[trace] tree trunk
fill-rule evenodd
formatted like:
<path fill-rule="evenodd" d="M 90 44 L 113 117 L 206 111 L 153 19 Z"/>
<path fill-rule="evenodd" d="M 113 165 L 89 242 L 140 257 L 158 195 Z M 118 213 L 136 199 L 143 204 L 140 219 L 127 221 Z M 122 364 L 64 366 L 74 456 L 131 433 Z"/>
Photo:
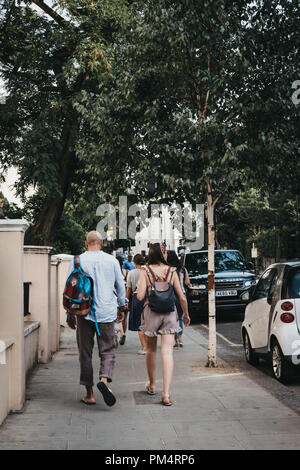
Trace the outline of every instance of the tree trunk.
<path fill-rule="evenodd" d="M 214 260 L 215 252 L 215 238 L 214 215 L 214 205 L 212 197 L 212 185 L 208 183 L 207 206 L 208 234 L 208 303 L 209 325 L 208 357 L 206 367 L 217 367 L 216 342 L 216 313 L 215 290 L 215 264 Z"/>
<path fill-rule="evenodd" d="M 59 176 L 58 185 L 59 191 L 52 195 L 47 196 L 42 206 L 36 223 L 28 233 L 26 237 L 26 243 L 30 243 L 39 245 L 51 243 L 51 241 L 54 237 L 56 229 L 62 214 L 70 183 L 71 183 L 75 159 L 74 143 L 77 132 L 78 124 L 76 118 L 72 119 L 68 118 L 65 123 L 61 134 L 62 150 L 59 160 Z"/>
<path fill-rule="evenodd" d="M 61 153 L 58 158 L 59 163 L 58 190 L 54 195 L 48 195 L 45 200 L 39 214 L 38 220 L 32 229 L 26 232 L 26 242 L 41 244 L 49 244 L 54 237 L 56 229 L 62 215 L 69 187 L 71 182 L 76 159 L 75 150 L 75 145 L 78 133 L 79 123 L 77 112 L 75 111 L 71 100 L 69 104 L 61 134 L 60 140 L 62 149 Z M 80 73 L 77 78 L 74 86 L 71 92 L 74 94 L 81 90 L 87 77 L 87 73 Z"/>
<path fill-rule="evenodd" d="M 276 233 L 276 262 L 280 262 L 281 254 L 281 233 L 279 228 L 277 228 Z"/>

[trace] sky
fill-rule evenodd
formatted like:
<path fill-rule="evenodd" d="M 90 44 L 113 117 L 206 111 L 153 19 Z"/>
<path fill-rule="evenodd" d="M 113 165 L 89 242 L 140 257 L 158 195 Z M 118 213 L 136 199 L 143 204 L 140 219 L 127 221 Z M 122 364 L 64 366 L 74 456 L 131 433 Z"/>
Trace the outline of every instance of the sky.
<path fill-rule="evenodd" d="M 5 183 L 1 183 L 0 186 L 0 190 L 3 194 L 6 199 L 11 203 L 14 203 L 19 205 L 20 206 L 22 205 L 20 199 L 16 196 L 14 191 L 12 187 L 17 178 L 17 172 L 16 168 L 11 167 L 6 174 L 6 179 Z"/>
<path fill-rule="evenodd" d="M 13 186 L 18 177 L 16 168 L 10 167 L 5 176 L 5 182 L 0 184 L 0 190 L 4 196 L 10 203 L 14 203 L 22 206 L 21 200 L 16 195 L 14 190 L 12 186 Z M 0 99 L 5 95 L 5 91 L 4 82 L 0 74 Z M 31 8 L 38 12 L 43 14 L 42 10 L 34 4 L 31 4 Z M 51 1 L 47 3 L 51 5 Z M 1 165 L 0 167 L 0 174 L 1 172 Z M 32 191 L 29 192 L 32 193 Z"/>

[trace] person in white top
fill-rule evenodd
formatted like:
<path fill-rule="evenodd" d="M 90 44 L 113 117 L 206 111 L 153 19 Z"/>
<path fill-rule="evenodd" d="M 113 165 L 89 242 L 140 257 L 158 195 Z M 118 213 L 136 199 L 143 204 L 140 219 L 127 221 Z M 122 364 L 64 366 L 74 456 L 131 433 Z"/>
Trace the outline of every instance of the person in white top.
<path fill-rule="evenodd" d="M 126 293 L 126 297 L 130 302 L 129 325 L 129 331 L 138 331 L 138 333 L 141 345 L 141 349 L 137 353 L 142 355 L 146 354 L 146 341 L 145 336 L 143 332 L 138 330 L 141 324 L 141 316 L 144 304 L 144 301 L 139 301 L 137 298 L 137 288 L 141 273 L 141 269 L 145 262 L 144 257 L 140 254 L 135 254 L 133 261 L 135 265 L 135 269 L 130 271 L 127 276 Z"/>
<path fill-rule="evenodd" d="M 176 267 L 177 272 L 182 289 L 184 294 L 186 295 L 186 287 L 190 285 L 190 282 L 187 270 L 182 264 L 174 250 L 169 250 L 167 256 L 167 261 L 170 266 Z M 181 306 L 177 298 L 176 300 L 176 306 L 178 314 L 180 327 L 181 327 L 181 332 L 175 334 L 175 342 L 174 347 L 183 347 L 182 337 L 184 324 L 182 319 L 183 313 Z"/>

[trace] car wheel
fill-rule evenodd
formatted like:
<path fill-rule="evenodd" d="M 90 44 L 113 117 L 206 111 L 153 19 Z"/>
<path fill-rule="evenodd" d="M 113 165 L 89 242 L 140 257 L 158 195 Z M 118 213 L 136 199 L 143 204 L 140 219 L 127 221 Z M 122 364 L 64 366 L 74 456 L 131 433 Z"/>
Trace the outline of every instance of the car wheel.
<path fill-rule="evenodd" d="M 257 366 L 259 363 L 259 358 L 254 352 L 252 348 L 250 340 L 247 332 L 245 331 L 243 335 L 244 350 L 245 354 L 246 361 L 250 364 L 254 366 Z"/>
<path fill-rule="evenodd" d="M 283 354 L 280 346 L 278 342 L 274 339 L 271 349 L 272 361 L 273 373 L 275 378 L 280 382 L 284 384 L 289 382 L 292 376 L 292 366 L 288 363 Z"/>

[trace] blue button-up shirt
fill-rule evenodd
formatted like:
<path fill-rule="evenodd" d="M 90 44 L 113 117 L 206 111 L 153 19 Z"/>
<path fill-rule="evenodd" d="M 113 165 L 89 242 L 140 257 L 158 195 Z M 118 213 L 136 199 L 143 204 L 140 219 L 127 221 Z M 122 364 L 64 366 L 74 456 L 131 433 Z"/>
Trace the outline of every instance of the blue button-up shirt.
<path fill-rule="evenodd" d="M 95 311 L 97 322 L 109 323 L 116 320 L 117 314 L 117 305 L 122 306 L 126 304 L 127 300 L 125 296 L 125 285 L 118 260 L 113 256 L 99 250 L 100 251 L 87 251 L 80 255 L 80 261 L 82 269 L 94 279 Z M 74 261 L 71 261 L 69 268 L 67 277 L 70 275 L 74 268 Z M 84 319 L 90 320 L 94 320 L 94 318 L 90 313 Z"/>

